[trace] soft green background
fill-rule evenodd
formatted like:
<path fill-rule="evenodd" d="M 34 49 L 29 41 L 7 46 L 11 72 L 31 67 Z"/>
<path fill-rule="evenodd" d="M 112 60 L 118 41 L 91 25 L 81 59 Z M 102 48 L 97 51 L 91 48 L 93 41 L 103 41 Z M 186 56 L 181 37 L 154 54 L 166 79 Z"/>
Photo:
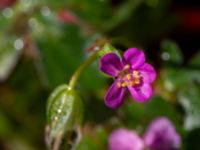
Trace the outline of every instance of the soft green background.
<path fill-rule="evenodd" d="M 140 47 L 146 50 L 146 55 L 147 61 L 154 65 L 157 71 L 157 79 L 154 85 L 154 95 L 148 103 L 140 104 L 133 101 L 129 95 L 127 95 L 125 102 L 120 109 L 114 110 L 110 110 L 104 105 L 103 98 L 107 89 L 113 80 L 102 74 L 98 68 L 98 61 L 93 64 L 85 71 L 81 77 L 77 87 L 84 103 L 84 116 L 83 139 L 78 150 L 100 150 L 107 149 L 107 139 L 109 134 L 115 129 L 119 127 L 125 127 L 137 131 L 141 136 L 149 124 L 153 119 L 159 116 L 166 116 L 173 122 L 182 138 L 182 149 L 193 150 L 199 150 L 200 126 L 200 51 L 196 50 L 197 51 L 186 60 L 183 52 L 174 41 L 168 39 L 168 35 L 177 25 L 179 21 L 178 15 L 171 12 L 169 7 L 171 2 L 167 0 L 128 0 L 115 2 L 110 0 L 47 0 L 43 1 L 37 0 L 18 0 L 13 7 L 0 10 L 0 119 L 0 150 L 45 150 L 46 101 L 49 95 L 58 85 L 68 82 L 72 74 L 75 70 L 89 55 L 88 48 L 92 47 L 95 41 L 107 37 L 115 47 L 123 51 L 130 47 Z M 62 10 L 67 10 L 75 15 L 79 21 L 77 24 L 65 23 L 58 18 L 58 12 Z M 151 47 L 156 44 L 158 48 Z"/>

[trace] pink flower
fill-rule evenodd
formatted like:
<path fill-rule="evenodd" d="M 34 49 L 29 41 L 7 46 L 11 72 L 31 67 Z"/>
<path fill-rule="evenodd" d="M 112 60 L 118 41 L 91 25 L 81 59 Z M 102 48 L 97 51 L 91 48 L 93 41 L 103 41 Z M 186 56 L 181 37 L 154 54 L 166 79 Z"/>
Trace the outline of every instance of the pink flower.
<path fill-rule="evenodd" d="M 151 83 L 155 80 L 156 76 L 156 73 L 153 67 L 149 64 L 145 62 L 145 57 L 144 52 L 139 49 L 135 48 L 131 48 L 127 50 L 126 50 L 122 60 L 117 54 L 113 53 L 109 53 L 103 56 L 100 61 L 100 70 L 105 73 L 115 78 L 115 80 L 113 84 L 112 84 L 105 97 L 105 103 L 108 107 L 112 108 L 116 108 L 120 106 L 122 104 L 125 94 L 127 90 L 128 89 L 134 99 L 139 102 L 146 102 L 152 95 L 152 90 Z"/>
<path fill-rule="evenodd" d="M 144 136 L 144 142 L 146 146 L 152 150 L 172 150 L 179 149 L 181 145 L 181 140 L 180 136 L 176 131 L 174 126 L 173 125 L 167 118 L 162 117 L 154 120 L 150 125 Z"/>
<path fill-rule="evenodd" d="M 138 134 L 134 132 L 126 129 L 118 129 L 113 132 L 112 133 L 109 138 L 109 150 L 143 150 L 144 146 L 142 139 L 137 135 Z"/>

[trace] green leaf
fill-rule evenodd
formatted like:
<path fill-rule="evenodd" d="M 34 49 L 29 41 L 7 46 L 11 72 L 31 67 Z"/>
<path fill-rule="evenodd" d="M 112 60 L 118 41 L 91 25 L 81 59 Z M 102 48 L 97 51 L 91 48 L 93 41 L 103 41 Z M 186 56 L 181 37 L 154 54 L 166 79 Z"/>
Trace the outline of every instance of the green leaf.
<path fill-rule="evenodd" d="M 8 37 L 3 34 L 0 33 L 0 81 L 2 81 L 6 80 L 16 65 L 21 54 L 23 46 L 24 46 L 23 40 L 19 38 L 18 39 L 13 37 Z"/>
<path fill-rule="evenodd" d="M 89 137 L 84 137 L 83 139 L 77 147 L 77 150 L 98 150 L 96 143 L 95 143 L 93 138 Z"/>
<path fill-rule="evenodd" d="M 130 128 L 136 128 L 141 125 L 141 121 L 142 121 L 145 115 L 144 110 L 144 105 L 140 103 L 136 103 L 136 102 L 134 103 L 132 99 L 130 99 L 130 103 L 125 103 L 125 105 L 123 105 L 122 110 L 123 108 L 123 112 L 125 117 L 123 117 L 123 122 Z"/>
<path fill-rule="evenodd" d="M 200 67 L 200 60 L 199 62 L 200 58 L 200 51 L 196 52 L 198 53 L 195 53 L 194 57 L 190 60 L 189 64 L 196 67 Z"/>
<path fill-rule="evenodd" d="M 54 149 L 62 148 L 69 149 L 74 148 L 79 140 L 80 134 L 79 129 L 82 122 L 83 114 L 83 109 L 82 102 L 78 94 L 75 90 L 69 89 L 67 85 L 62 85 L 57 88 L 50 96 L 48 100 L 47 107 L 47 118 L 48 124 L 46 130 L 47 128 L 47 142 L 48 146 Z"/>
<path fill-rule="evenodd" d="M 104 87 L 106 82 L 105 77 L 101 74 L 100 73 L 98 69 L 99 67 L 97 63 L 95 63 L 93 64 L 86 69 L 83 73 L 80 78 L 80 89 L 84 91 L 95 92 L 97 92 Z M 95 80 L 95 85 L 94 83 Z"/>
<path fill-rule="evenodd" d="M 12 128 L 10 120 L 9 121 L 8 116 L 6 116 L 4 112 L 1 110 L 2 108 L 0 110 L 0 123 L 1 121 L 0 128 L 0 135 L 1 139 L 3 136 L 4 138 L 8 135 L 12 133 Z"/>
<path fill-rule="evenodd" d="M 182 68 L 181 67 L 177 68 L 170 67 L 166 67 L 163 78 L 164 80 L 164 85 L 167 90 L 171 91 L 175 91 L 181 88 L 190 83 L 192 82 L 190 81 L 199 81 L 200 83 L 200 71 L 197 69 L 188 67 Z"/>
<path fill-rule="evenodd" d="M 145 106 L 145 117 L 150 121 L 157 117 L 164 116 L 168 118 L 174 122 L 176 126 L 176 127 L 181 128 L 181 117 L 178 112 L 175 106 L 172 105 L 160 97 L 153 97 L 151 101 L 148 102 Z"/>
<path fill-rule="evenodd" d="M 42 59 L 42 63 L 47 80 L 50 86 L 50 87 L 54 87 L 58 86 L 58 85 L 68 81 L 75 70 L 82 63 L 84 59 L 87 59 L 84 52 L 85 45 L 87 41 L 91 40 L 81 36 L 80 34 L 80 30 L 78 27 L 72 26 L 61 26 L 58 25 L 53 27 L 59 29 L 56 29 L 51 32 L 51 29 L 45 29 L 46 34 L 37 38 L 38 44 L 40 51 Z M 105 84 L 105 78 L 99 74 L 98 66 L 99 65 L 95 64 L 91 66 L 81 75 L 80 82 L 81 87 L 86 91 L 87 90 L 94 91 L 104 86 Z M 56 39 L 55 37 L 54 37 L 55 33 L 59 33 Z M 60 31 L 54 33 L 53 31 L 55 31 L 58 30 Z M 45 25 L 45 23 L 41 22 L 41 24 Z M 97 81 L 95 83 L 95 85 L 93 81 Z M 50 23 L 52 22 L 48 22 L 46 23 Z"/>
<path fill-rule="evenodd" d="M 110 10 L 108 5 L 109 3 L 108 1 L 94 0 L 88 0 L 84 1 L 82 0 L 61 0 L 57 1 L 53 0 L 47 0 L 46 3 L 48 3 L 47 5 L 54 9 L 60 10 L 64 9 L 68 9 L 71 10 L 77 14 L 81 20 L 88 23 L 88 22 L 96 26 L 100 26 L 102 24 L 102 20 L 104 20 L 108 15 Z"/>
<path fill-rule="evenodd" d="M 109 20 L 105 22 L 104 21 L 104 26 L 107 31 L 108 31 L 116 27 L 120 24 L 122 23 L 130 17 L 131 17 L 132 13 L 138 8 L 143 1 L 144 0 L 129 0 L 127 1 L 126 1 L 121 5 L 120 6 L 116 11 L 115 13 L 114 11 L 113 17 Z"/>
<path fill-rule="evenodd" d="M 40 49 L 42 59 L 42 63 L 44 67 L 44 70 L 47 76 L 47 80 L 48 80 L 51 87 L 53 87 L 58 86 L 58 85 L 68 81 L 73 72 L 78 66 L 80 64 L 84 57 L 84 53 L 83 49 L 84 45 L 84 39 L 79 35 L 79 31 L 81 31 L 76 27 L 72 26 L 68 26 L 60 29 L 61 32 L 62 30 L 62 34 L 61 35 L 60 33 L 58 38 L 54 38 L 54 35 L 48 34 L 43 37 L 38 39 L 38 45 Z"/>
<path fill-rule="evenodd" d="M 190 81 L 191 78 L 188 78 L 188 76 L 189 72 L 186 70 L 182 68 L 178 68 L 166 67 L 164 74 L 164 84 L 165 88 L 169 91 L 174 91 L 186 84 L 186 83 Z"/>
<path fill-rule="evenodd" d="M 186 138 L 186 139 L 183 144 L 187 146 L 186 147 L 185 150 L 199 150 L 200 147 L 199 146 L 200 132 L 200 128 L 193 130 L 190 132 L 189 133 Z"/>
<path fill-rule="evenodd" d="M 199 85 L 197 85 L 193 83 L 192 83 L 188 85 L 183 87 L 180 91 L 178 95 L 178 100 L 180 104 L 181 104 L 185 111 L 184 124 L 185 129 L 187 130 L 191 130 L 200 127 L 200 100 L 199 102 L 200 96 L 200 90 Z"/>
<path fill-rule="evenodd" d="M 99 126 L 95 129 L 93 129 L 93 133 L 95 136 L 96 137 L 89 135 L 85 134 L 83 139 L 82 140 L 79 145 L 78 145 L 76 150 L 105 150 L 107 149 L 108 141 L 108 135 L 106 131 L 103 127 Z"/>
<path fill-rule="evenodd" d="M 162 52 L 162 57 L 164 60 L 168 60 L 169 61 L 177 64 L 181 64 L 183 60 L 183 57 L 181 51 L 179 47 L 176 43 L 171 40 L 166 40 L 162 42 L 161 46 L 163 53 Z"/>

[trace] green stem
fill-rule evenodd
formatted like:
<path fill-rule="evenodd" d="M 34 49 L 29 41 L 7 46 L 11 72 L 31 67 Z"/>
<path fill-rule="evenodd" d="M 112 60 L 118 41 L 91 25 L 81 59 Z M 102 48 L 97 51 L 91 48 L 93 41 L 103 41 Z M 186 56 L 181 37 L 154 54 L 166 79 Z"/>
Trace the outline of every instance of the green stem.
<path fill-rule="evenodd" d="M 95 61 L 97 57 L 98 51 L 97 51 L 93 53 L 86 61 L 82 63 L 74 73 L 71 78 L 69 83 L 69 87 L 72 89 L 75 87 L 79 77 L 81 74 L 85 69 L 86 68 L 93 62 Z"/>

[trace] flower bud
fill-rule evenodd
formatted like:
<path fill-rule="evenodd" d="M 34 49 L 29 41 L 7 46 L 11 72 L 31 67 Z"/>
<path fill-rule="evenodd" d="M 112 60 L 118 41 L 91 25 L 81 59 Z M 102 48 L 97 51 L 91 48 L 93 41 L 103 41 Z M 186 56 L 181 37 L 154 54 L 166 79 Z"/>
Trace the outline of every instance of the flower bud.
<path fill-rule="evenodd" d="M 47 121 L 48 123 L 46 129 L 46 141 L 49 148 L 53 150 L 57 150 L 61 148 L 61 147 L 65 149 L 73 149 L 77 144 L 80 138 L 80 133 L 79 131 L 82 120 L 83 114 L 83 109 L 82 102 L 78 94 L 74 89 L 70 89 L 67 85 L 63 85 L 54 90 L 48 99 L 47 106 Z"/>

